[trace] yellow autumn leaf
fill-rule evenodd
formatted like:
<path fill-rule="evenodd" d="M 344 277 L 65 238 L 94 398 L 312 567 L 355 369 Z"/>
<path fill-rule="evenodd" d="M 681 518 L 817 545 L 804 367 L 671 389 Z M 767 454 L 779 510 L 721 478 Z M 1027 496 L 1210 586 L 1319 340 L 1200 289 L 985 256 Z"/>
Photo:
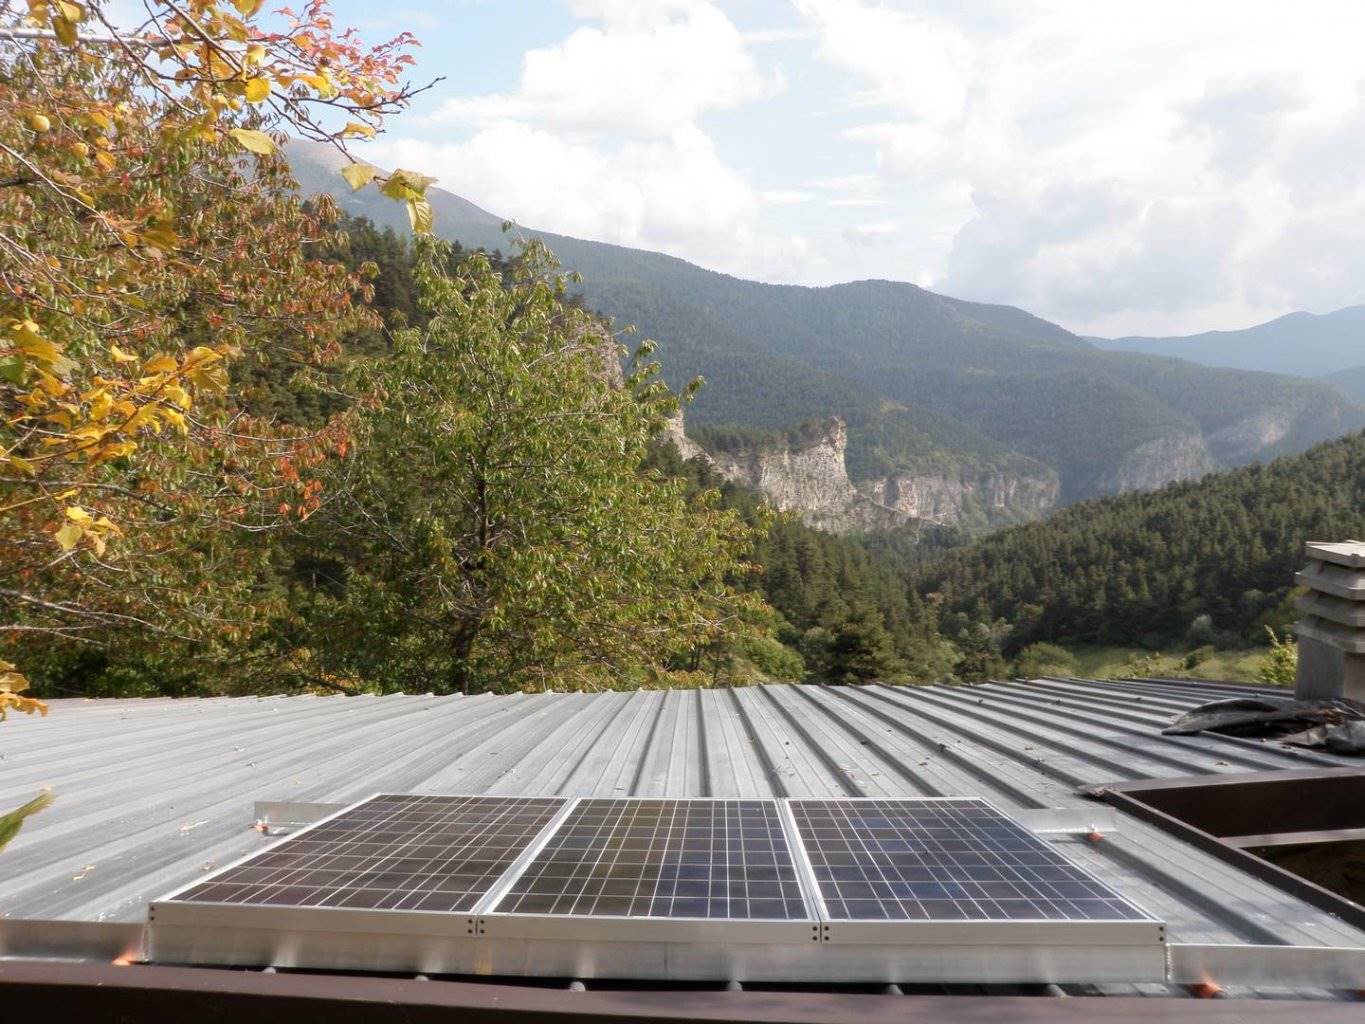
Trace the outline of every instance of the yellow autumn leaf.
<path fill-rule="evenodd" d="M 88 511 L 80 506 L 70 506 L 65 510 L 65 514 L 68 520 L 83 526 L 91 522 L 92 518 Z"/>
<path fill-rule="evenodd" d="M 220 364 L 202 364 L 193 368 L 190 373 L 190 379 L 195 386 L 203 390 L 213 392 L 221 392 L 226 390 L 228 383 L 228 376 L 225 367 Z"/>
<path fill-rule="evenodd" d="M 251 18 L 257 13 L 263 4 L 263 0 L 232 0 L 234 6 L 244 18 Z"/>
<path fill-rule="evenodd" d="M 68 522 L 58 529 L 54 535 L 54 539 L 63 551 L 71 551 L 80 541 L 84 535 L 80 526 L 74 523 Z"/>
<path fill-rule="evenodd" d="M 356 122 L 347 122 L 342 131 L 342 135 L 353 135 L 362 136 L 366 138 L 374 138 L 376 134 L 376 129 L 372 126 L 367 124 Z"/>
<path fill-rule="evenodd" d="M 383 194 L 391 198 L 403 201 L 422 198 L 427 187 L 434 183 L 436 179 L 420 173 L 404 169 L 397 169 L 390 174 L 380 189 Z"/>
<path fill-rule="evenodd" d="M 411 225 L 414 232 L 421 235 L 431 234 L 433 222 L 433 212 L 431 206 L 424 198 L 408 199 L 407 208 Z"/>
<path fill-rule="evenodd" d="M 112 409 L 112 400 L 106 391 L 100 389 L 89 399 L 90 415 L 93 420 L 97 422 L 103 420 Z"/>
<path fill-rule="evenodd" d="M 271 84 L 268 78 L 261 77 L 256 77 L 246 80 L 244 95 L 247 101 L 253 103 L 261 103 L 269 97 L 271 90 Z"/>
<path fill-rule="evenodd" d="M 109 349 L 111 357 L 118 363 L 136 362 L 137 356 L 124 351 L 114 344 L 110 344 Z"/>
<path fill-rule="evenodd" d="M 149 243 L 162 249 L 172 249 L 180 245 L 180 237 L 168 226 L 163 224 L 145 230 L 142 235 L 143 243 Z"/>
<path fill-rule="evenodd" d="M 151 427 L 159 432 L 159 426 L 157 419 L 158 408 L 154 403 L 140 407 L 127 421 L 123 428 L 127 433 L 132 433 L 145 426 Z"/>
<path fill-rule="evenodd" d="M 121 529 L 112 521 L 108 517 L 102 516 L 92 524 L 100 530 L 119 536 L 123 536 Z"/>
<path fill-rule="evenodd" d="M 199 345 L 190 350 L 185 359 L 186 366 L 190 366 L 203 362 L 211 362 L 222 358 L 221 353 L 207 346 Z"/>
<path fill-rule="evenodd" d="M 261 155 L 269 155 L 273 153 L 276 147 L 274 141 L 266 133 L 251 129 L 234 128 L 227 133 L 241 146 L 251 152 Z"/>
<path fill-rule="evenodd" d="M 323 99 L 330 99 L 336 95 L 336 87 L 329 77 L 324 74 L 319 73 L 300 76 L 298 80 L 303 81 L 314 87 Z"/>
<path fill-rule="evenodd" d="M 74 46 L 77 41 L 77 23 L 79 18 L 68 18 L 62 8 L 75 6 L 70 4 L 59 4 L 58 10 L 53 12 L 52 21 L 53 30 L 60 42 L 67 46 Z"/>
<path fill-rule="evenodd" d="M 342 176 L 351 187 L 353 191 L 357 191 L 373 180 L 377 172 L 373 166 L 360 163 L 351 163 L 341 169 Z"/>
<path fill-rule="evenodd" d="M 160 408 L 160 414 L 162 419 L 171 424 L 179 433 L 183 435 L 187 434 L 188 426 L 186 419 L 180 411 L 170 406 L 164 406 Z"/>
<path fill-rule="evenodd" d="M 178 365 L 174 358 L 167 355 L 158 355 L 143 365 L 143 372 L 149 375 L 174 372 L 178 369 Z"/>
<path fill-rule="evenodd" d="M 188 410 L 192 404 L 191 396 L 181 387 L 177 385 L 171 384 L 162 389 L 162 393 L 165 398 L 183 410 Z"/>
<path fill-rule="evenodd" d="M 25 714 L 31 715 L 36 713 L 45 718 L 49 711 L 48 704 L 35 698 L 21 696 L 12 693 L 0 692 L 0 721 L 5 720 L 7 712 L 11 708 Z M 0 850 L 4 847 L 17 831 L 17 827 L 12 829 L 11 826 L 28 814 L 39 801 L 33 801 L 14 812 L 0 816 Z"/>
<path fill-rule="evenodd" d="M 36 474 L 37 468 L 32 462 L 13 455 L 6 456 L 0 452 L 0 465 L 4 465 L 8 469 L 12 469 L 17 471 L 26 476 L 32 476 Z"/>

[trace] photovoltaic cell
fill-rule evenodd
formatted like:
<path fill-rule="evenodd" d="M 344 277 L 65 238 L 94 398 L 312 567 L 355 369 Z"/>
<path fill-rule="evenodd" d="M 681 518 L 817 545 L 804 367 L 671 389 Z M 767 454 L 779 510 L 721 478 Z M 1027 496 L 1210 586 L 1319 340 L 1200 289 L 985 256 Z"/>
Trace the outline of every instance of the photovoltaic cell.
<path fill-rule="evenodd" d="M 578 804 L 493 910 L 500 914 L 780 920 L 806 919 L 807 913 L 776 803 L 768 800 L 726 800 L 585 799 Z"/>
<path fill-rule="evenodd" d="M 1145 920 L 1149 916 L 1049 847 L 1046 843 L 982 801 L 970 799 L 920 800 L 793 800 L 790 807 L 831 920 L 1050 920 L 1118 921 Z"/>
<path fill-rule="evenodd" d="M 502 797 L 378 796 L 174 896 L 175 901 L 246 905 L 464 912 L 470 910 L 565 804 L 565 800 Z"/>

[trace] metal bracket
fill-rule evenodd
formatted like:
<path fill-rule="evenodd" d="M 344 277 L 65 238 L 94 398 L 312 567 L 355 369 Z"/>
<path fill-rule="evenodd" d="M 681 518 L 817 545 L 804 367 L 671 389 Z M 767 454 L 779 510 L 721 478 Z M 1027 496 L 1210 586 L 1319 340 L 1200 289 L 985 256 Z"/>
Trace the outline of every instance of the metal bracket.
<path fill-rule="evenodd" d="M 256 822 L 264 822 L 267 826 L 294 827 L 312 824 L 350 805 L 341 803 L 300 802 L 284 801 L 257 801 L 254 805 L 253 815 Z"/>
<path fill-rule="evenodd" d="M 1076 808 L 1013 809 L 1006 813 L 1015 821 L 1036 834 L 1071 834 L 1086 835 L 1092 833 L 1110 834 L 1118 831 L 1118 816 L 1113 808 L 1101 806 L 1088 806 Z"/>

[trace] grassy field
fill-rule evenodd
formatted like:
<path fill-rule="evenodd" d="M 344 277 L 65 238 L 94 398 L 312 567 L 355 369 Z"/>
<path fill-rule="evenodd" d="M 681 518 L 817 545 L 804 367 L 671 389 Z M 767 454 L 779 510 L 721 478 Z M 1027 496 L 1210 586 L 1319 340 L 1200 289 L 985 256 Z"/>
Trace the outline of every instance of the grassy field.
<path fill-rule="evenodd" d="M 1068 647 L 1079 663 L 1078 676 L 1099 679 L 1132 676 L 1157 676 L 1212 680 L 1259 682 L 1258 669 L 1266 653 L 1266 648 L 1221 651 L 1204 649 L 1190 658 L 1190 652 L 1154 652 L 1141 648 L 1094 646 Z"/>

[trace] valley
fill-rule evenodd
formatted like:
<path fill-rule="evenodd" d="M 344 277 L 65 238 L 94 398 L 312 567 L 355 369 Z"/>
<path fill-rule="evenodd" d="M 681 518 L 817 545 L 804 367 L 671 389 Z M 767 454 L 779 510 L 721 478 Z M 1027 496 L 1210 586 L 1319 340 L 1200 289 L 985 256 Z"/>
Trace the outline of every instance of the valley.
<path fill-rule="evenodd" d="M 1035 517 L 1055 507 L 1106 494 L 1145 490 L 1297 451 L 1365 426 L 1365 406 L 1337 385 L 1283 375 L 1203 366 L 1167 356 L 1107 350 L 1020 309 L 962 301 L 902 283 L 872 280 L 821 288 L 760 284 L 705 270 L 674 257 L 521 228 L 504 233 L 502 219 L 434 186 L 429 192 L 436 233 L 467 246 L 507 251 L 517 237 L 540 237 L 581 280 L 584 303 L 657 342 L 664 377 L 676 388 L 699 376 L 707 382 L 687 412 L 687 429 L 705 447 L 705 427 L 728 426 L 783 432 L 809 420 L 843 420 L 845 475 L 865 503 L 847 490 L 829 453 L 800 456 L 804 469 L 778 471 L 753 454 L 724 454 L 733 477 L 771 483 L 775 500 L 835 529 L 860 529 L 904 515 L 982 528 Z M 295 142 L 289 155 L 303 191 L 330 191 L 347 210 L 406 231 L 404 212 L 369 192 L 346 195 L 329 155 Z M 793 471 L 806 476 L 811 488 L 778 482 Z"/>

